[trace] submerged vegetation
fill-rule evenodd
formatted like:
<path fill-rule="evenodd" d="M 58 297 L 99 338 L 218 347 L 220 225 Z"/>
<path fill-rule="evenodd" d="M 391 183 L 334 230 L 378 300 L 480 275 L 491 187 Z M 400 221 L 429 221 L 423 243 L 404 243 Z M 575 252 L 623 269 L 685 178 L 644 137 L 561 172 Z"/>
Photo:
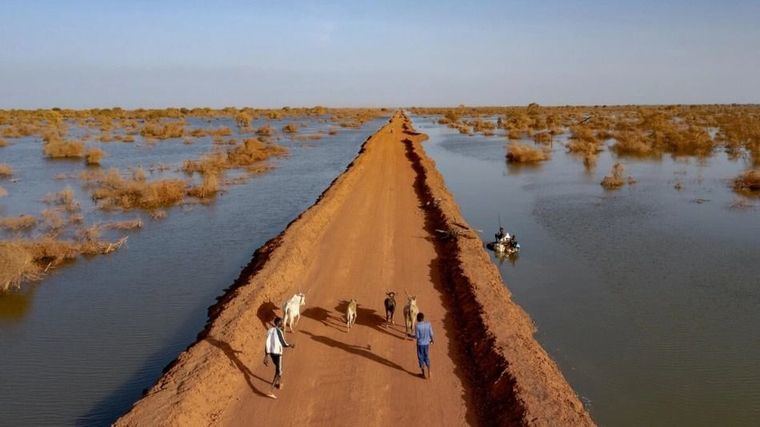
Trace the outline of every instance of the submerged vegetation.
<path fill-rule="evenodd" d="M 433 115 L 440 124 L 444 124 L 464 134 L 476 134 L 505 138 L 508 161 L 517 163 L 544 161 L 542 150 L 531 143 L 551 146 L 559 141 L 569 152 L 577 154 L 587 169 L 595 167 L 599 153 L 608 150 L 619 160 L 626 158 L 659 158 L 663 156 L 707 158 L 722 150 L 732 159 L 743 159 L 752 167 L 760 167 L 760 105 L 738 105 L 600 106 L 566 106 L 548 107 L 531 104 L 525 107 L 475 107 L 461 106 L 454 108 L 410 108 L 414 114 L 426 116 Z M 748 172 L 734 180 L 733 189 L 742 194 L 754 194 L 752 173 Z M 613 171 L 608 182 L 611 188 L 619 187 Z M 627 181 L 621 178 L 622 186 Z"/>
<path fill-rule="evenodd" d="M 734 179 L 733 186 L 736 191 L 741 193 L 756 196 L 760 196 L 760 169 L 753 169 L 745 172 Z"/>
<path fill-rule="evenodd" d="M 534 163 L 544 161 L 549 159 L 549 152 L 537 147 L 533 147 L 529 145 L 513 142 L 508 145 L 508 151 L 506 157 L 509 162 L 518 163 Z"/>
<path fill-rule="evenodd" d="M 141 219 L 92 222 L 128 211 L 143 210 L 154 220 L 165 219 L 171 207 L 211 202 L 228 188 L 270 168 L 269 159 L 286 154 L 288 150 L 277 142 L 285 136 L 294 141 L 318 140 L 327 134 L 334 135 L 346 128 L 355 128 L 372 119 L 390 115 L 386 109 L 334 109 L 317 106 L 312 108 L 284 108 L 280 109 L 226 108 L 222 109 L 192 108 L 146 109 L 126 110 L 119 108 L 80 110 L 59 109 L 37 110 L 0 110 L 0 148 L 12 151 L 23 144 L 40 144 L 42 157 L 56 162 L 60 159 L 75 159 L 79 161 L 54 165 L 65 170 L 57 173 L 51 182 L 66 181 L 68 185 L 37 200 L 43 205 L 38 212 L 8 214 L 0 219 L 0 291 L 19 286 L 23 282 L 42 278 L 47 271 L 79 257 L 110 253 L 118 249 L 125 240 L 124 233 L 144 227 Z M 13 204 L 26 193 L 23 188 L 27 171 L 15 169 L 9 164 L 0 163 L 0 181 L 8 180 L 13 186 L 0 187 L 3 203 Z M 144 164 L 124 165 L 123 150 L 141 150 L 146 156 L 137 156 Z M 153 150 L 158 146 L 174 144 L 170 162 L 161 157 L 167 152 L 159 149 L 155 163 L 150 163 Z M 186 147 L 197 143 L 209 149 L 199 157 L 196 149 L 184 151 Z M 321 129 L 316 133 L 308 132 L 308 122 Z M 91 200 L 82 204 L 77 199 L 77 194 Z M 113 144 L 129 144 L 117 148 Z"/>

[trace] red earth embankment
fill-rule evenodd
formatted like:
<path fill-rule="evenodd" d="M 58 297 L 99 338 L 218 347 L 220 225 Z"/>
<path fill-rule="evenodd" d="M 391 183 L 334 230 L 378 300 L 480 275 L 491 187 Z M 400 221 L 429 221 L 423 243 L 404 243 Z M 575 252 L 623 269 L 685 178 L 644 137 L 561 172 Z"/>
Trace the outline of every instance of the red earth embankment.
<path fill-rule="evenodd" d="M 533 338 L 534 328 L 527 314 L 513 302 L 478 238 L 470 231 L 436 169 L 421 147 L 425 136 L 414 132 L 408 119 L 399 113 L 367 141 L 351 166 L 327 189 L 318 202 L 287 227 L 283 233 L 260 249 L 235 285 L 211 308 L 208 326 L 136 405 L 118 421 L 116 425 L 252 425 L 314 424 L 327 425 L 384 425 L 415 422 L 439 425 L 509 425 L 587 425 L 594 424 L 552 360 Z M 307 291 L 306 308 L 295 332 L 286 336 L 298 346 L 285 354 L 284 385 L 276 401 L 265 397 L 273 370 L 262 365 L 264 335 L 268 322 L 279 313 L 282 302 L 299 290 Z M 437 333 L 431 352 L 433 364 L 431 380 L 419 378 L 413 341 L 404 335 L 401 316 L 402 297 L 396 315 L 397 326 L 384 326 L 382 300 L 387 289 L 414 294 Z M 358 322 L 348 333 L 342 320 L 346 301 L 352 297 L 359 301 Z M 446 237 L 435 229 L 459 230 Z"/>

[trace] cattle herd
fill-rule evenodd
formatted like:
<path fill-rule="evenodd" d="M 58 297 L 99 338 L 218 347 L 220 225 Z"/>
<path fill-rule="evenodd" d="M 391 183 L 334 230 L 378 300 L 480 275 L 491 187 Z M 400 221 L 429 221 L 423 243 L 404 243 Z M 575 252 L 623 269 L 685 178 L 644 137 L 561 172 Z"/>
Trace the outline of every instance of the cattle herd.
<path fill-rule="evenodd" d="M 300 318 L 302 308 L 306 305 L 305 294 L 302 292 L 295 294 L 283 304 L 282 309 L 284 316 L 283 328 L 286 332 L 288 327 L 292 333 Z M 417 317 L 419 310 L 416 296 L 410 294 L 406 292 L 407 301 L 403 308 L 404 321 L 405 325 L 405 333 L 409 336 L 414 336 Z M 396 306 L 395 291 L 387 291 L 384 303 L 386 318 L 386 325 L 395 325 L 394 319 Z M 356 299 L 353 298 L 348 301 L 345 314 L 346 328 L 346 332 L 349 332 L 351 328 L 356 322 L 358 314 L 357 308 L 358 304 Z"/>

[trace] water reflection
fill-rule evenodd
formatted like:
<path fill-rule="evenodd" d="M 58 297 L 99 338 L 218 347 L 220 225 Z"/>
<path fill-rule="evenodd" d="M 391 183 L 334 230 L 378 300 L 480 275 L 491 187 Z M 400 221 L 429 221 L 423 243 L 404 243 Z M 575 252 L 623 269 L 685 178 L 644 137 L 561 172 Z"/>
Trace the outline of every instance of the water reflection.
<path fill-rule="evenodd" d="M 19 290 L 13 290 L 5 292 L 0 292 L 0 323 L 8 323 L 20 321 L 30 310 L 32 306 L 32 302 L 36 291 L 36 286 L 26 286 Z"/>

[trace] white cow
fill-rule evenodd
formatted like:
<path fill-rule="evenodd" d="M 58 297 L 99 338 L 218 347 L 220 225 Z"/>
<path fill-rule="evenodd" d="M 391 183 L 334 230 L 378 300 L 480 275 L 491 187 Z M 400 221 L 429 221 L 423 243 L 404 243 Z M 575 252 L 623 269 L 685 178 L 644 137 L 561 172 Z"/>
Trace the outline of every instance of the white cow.
<path fill-rule="evenodd" d="M 301 307 L 305 306 L 305 295 L 302 293 L 298 293 L 292 296 L 283 306 L 284 320 L 283 330 L 286 331 L 289 324 L 290 326 L 290 331 L 293 332 L 293 327 L 297 325 L 300 315 Z"/>

